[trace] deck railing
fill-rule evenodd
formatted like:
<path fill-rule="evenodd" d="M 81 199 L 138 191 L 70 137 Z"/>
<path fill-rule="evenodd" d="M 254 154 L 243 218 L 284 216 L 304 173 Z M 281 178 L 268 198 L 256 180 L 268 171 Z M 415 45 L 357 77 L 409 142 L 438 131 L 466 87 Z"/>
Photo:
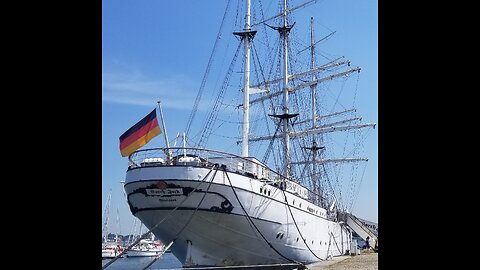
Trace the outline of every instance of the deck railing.
<path fill-rule="evenodd" d="M 277 172 L 272 170 L 254 158 L 237 156 L 233 154 L 214 150 L 199 148 L 192 148 L 174 147 L 172 148 L 155 148 L 136 151 L 129 156 L 129 163 L 128 168 L 129 170 L 141 167 L 181 166 L 190 166 L 211 168 L 217 164 L 219 166 L 224 166 L 227 171 L 236 173 L 251 177 L 272 185 L 292 193 L 296 193 L 300 196 L 310 201 L 314 201 L 315 196 L 312 191 L 297 183 L 286 178 Z"/>

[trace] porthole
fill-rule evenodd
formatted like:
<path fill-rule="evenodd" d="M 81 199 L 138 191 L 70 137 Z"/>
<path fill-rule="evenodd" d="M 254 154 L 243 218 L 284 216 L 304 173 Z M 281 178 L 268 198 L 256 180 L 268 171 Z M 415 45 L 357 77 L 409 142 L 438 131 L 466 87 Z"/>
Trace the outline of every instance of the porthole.
<path fill-rule="evenodd" d="M 299 240 L 298 236 L 296 239 L 297 243 Z"/>
<path fill-rule="evenodd" d="M 281 232 L 277 233 L 276 238 L 278 239 L 279 238 L 281 233 L 279 233 Z"/>
<path fill-rule="evenodd" d="M 260 188 L 260 193 L 262 193 L 262 188 Z"/>
<path fill-rule="evenodd" d="M 272 195 L 271 194 L 271 190 L 268 191 L 268 196 Z"/>
<path fill-rule="evenodd" d="M 283 232 L 280 237 L 280 239 L 283 239 L 284 235 Z"/>

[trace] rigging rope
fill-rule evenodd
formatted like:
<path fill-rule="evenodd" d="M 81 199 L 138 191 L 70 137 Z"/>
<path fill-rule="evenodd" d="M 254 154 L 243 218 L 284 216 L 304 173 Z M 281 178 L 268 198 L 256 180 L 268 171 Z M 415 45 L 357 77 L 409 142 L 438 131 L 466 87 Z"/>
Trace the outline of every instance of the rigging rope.
<path fill-rule="evenodd" d="M 306 240 L 303 236 L 299 228 L 291 210 L 291 208 L 288 202 L 285 191 L 284 189 L 281 189 L 285 199 L 285 202 L 292 218 L 295 226 L 300 236 L 304 242 L 304 243 L 307 248 L 311 253 L 313 255 L 318 259 L 320 260 L 324 260 L 317 256 L 311 249 L 306 242 Z"/>
<path fill-rule="evenodd" d="M 186 135 L 188 135 L 192 124 L 196 113 L 198 108 L 199 103 L 201 99 L 206 82 L 211 67 L 218 43 L 221 38 L 221 34 L 231 1 L 229 0 L 225 9 L 225 10 L 217 36 L 206 69 L 202 80 L 201 85 L 198 91 L 193 108 L 190 114 L 187 124 L 186 131 Z"/>
<path fill-rule="evenodd" d="M 109 212 L 111 196 L 111 187 L 109 190 L 109 194 L 107 198 L 107 200 L 104 211 L 104 219 L 105 217 L 104 225 L 102 229 L 102 237 L 104 237 L 106 239 L 108 236 L 108 230 L 109 216 Z"/>
<path fill-rule="evenodd" d="M 239 42 L 234 56 L 230 65 L 223 83 L 217 96 L 209 116 L 208 116 L 199 141 L 196 145 L 200 148 L 204 148 L 207 142 L 209 137 L 213 131 L 212 130 L 212 125 L 216 120 L 218 116 L 219 107 L 219 103 L 223 100 L 228 83 L 238 56 L 242 43 Z"/>
<path fill-rule="evenodd" d="M 146 270 L 147 269 L 160 258 L 161 258 L 166 251 L 167 250 L 174 244 L 174 241 L 171 241 L 164 249 L 161 253 L 156 256 L 152 261 L 143 268 L 143 270 Z"/>
<path fill-rule="evenodd" d="M 136 245 L 143 239 L 148 235 L 157 227 L 162 223 L 187 200 L 190 196 L 190 195 L 194 193 L 207 177 L 208 177 L 215 167 L 214 165 L 210 170 L 195 188 L 181 201 L 177 207 L 176 207 L 154 226 L 145 233 L 140 237 L 133 243 L 131 244 L 120 253 L 114 258 L 108 262 L 103 266 L 102 265 L 102 270 L 106 268 L 122 256 L 129 250 Z"/>
<path fill-rule="evenodd" d="M 348 208 L 351 214 L 351 210 L 353 209 L 353 205 L 354 206 L 359 194 L 360 188 L 358 188 L 357 191 L 352 200 L 350 207 Z M 360 187 L 363 181 L 366 168 L 366 164 L 365 164 L 362 174 L 361 179 L 360 177 L 360 182 L 358 186 L 359 187 Z"/>
<path fill-rule="evenodd" d="M 270 141 L 265 154 L 262 160 L 262 163 L 266 163 L 273 148 L 273 144 L 275 140 L 275 137 L 281 125 L 281 124 L 280 120 L 277 125 L 277 127 L 271 140 Z"/>
<path fill-rule="evenodd" d="M 356 84 L 355 88 L 353 101 L 352 106 L 353 107 L 355 107 L 356 98 L 358 90 L 359 79 L 360 79 L 359 73 L 357 73 L 357 77 Z"/>
<path fill-rule="evenodd" d="M 330 190 L 331 188 L 331 193 L 333 197 L 333 200 L 339 202 L 337 203 L 341 203 L 341 201 L 338 201 L 335 195 L 335 191 L 332 186 L 327 171 L 325 167 L 325 163 L 322 163 L 322 167 L 324 171 L 324 175 L 326 176 L 326 181 L 329 186 Z"/>
<path fill-rule="evenodd" d="M 342 253 L 342 252 L 339 247 L 335 239 L 335 237 L 331 231 L 330 233 L 338 250 L 341 255 Z M 340 233 L 342 234 L 342 230 Z"/>
<path fill-rule="evenodd" d="M 221 167 L 223 170 L 230 184 L 230 186 L 239 204 L 248 220 L 253 226 L 270 248 L 283 258 L 290 262 L 291 262 L 295 263 L 304 267 L 305 265 L 302 263 L 289 258 L 280 253 L 266 238 L 261 232 L 248 214 L 240 200 L 236 192 L 230 179 L 227 171 L 226 170 L 226 166 L 222 165 Z"/>
<path fill-rule="evenodd" d="M 253 60 L 254 66 L 258 65 L 258 69 L 260 72 L 260 77 L 256 67 L 254 70 L 258 81 L 260 81 L 259 78 L 261 78 L 261 81 L 267 81 L 263 67 L 260 60 L 256 46 L 252 46 L 254 54 Z M 262 119 L 266 121 L 265 125 L 267 132 L 267 134 L 271 134 L 270 129 L 270 124 L 266 107 L 264 101 L 261 101 L 263 112 L 263 114 L 266 116 Z M 273 147 L 274 139 L 272 140 L 267 147 L 266 152 L 264 155 L 263 164 L 267 161 L 271 151 L 270 147 Z M 269 99 L 270 103 L 270 107 L 273 114 L 276 114 L 274 104 L 272 99 Z M 274 160 L 273 164 L 277 165 L 278 163 L 274 155 L 273 154 Z M 252 128 L 252 133 L 256 131 L 257 125 Z M 267 42 L 267 50 L 269 47 L 269 43 Z M 273 64 L 271 64 L 272 68 L 270 72 L 273 70 Z M 278 130 L 278 126 L 275 132 L 275 134 Z M 266 36 L 267 41 L 268 41 L 268 36 Z M 257 150 L 260 148 L 258 146 Z M 266 59 L 270 60 L 270 58 Z M 270 61 L 272 63 L 274 61 Z M 266 26 L 263 27 L 266 28 Z M 263 12 L 262 15 L 263 17 Z"/>
<path fill-rule="evenodd" d="M 212 184 L 218 170 L 215 170 L 214 175 L 212 176 L 208 186 L 202 198 L 197 205 L 196 209 L 194 211 L 187 222 L 185 224 L 181 230 L 173 237 L 173 239 L 165 249 L 160 255 L 155 257 L 147 266 L 142 269 L 145 270 L 149 267 L 163 255 L 165 251 L 166 250 L 172 246 L 178 238 L 179 236 L 191 221 L 198 210 L 210 188 Z M 218 167 L 216 163 L 213 168 Z"/>

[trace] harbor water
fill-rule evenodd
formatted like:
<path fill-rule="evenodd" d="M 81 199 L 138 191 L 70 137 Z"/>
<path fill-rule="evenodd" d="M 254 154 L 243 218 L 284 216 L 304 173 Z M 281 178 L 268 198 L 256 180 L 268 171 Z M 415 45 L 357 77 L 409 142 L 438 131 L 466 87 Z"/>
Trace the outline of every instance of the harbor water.
<path fill-rule="evenodd" d="M 128 258 L 120 258 L 107 267 L 105 270 L 141 270 L 151 262 L 155 257 L 132 257 Z M 162 269 L 182 269 L 182 265 L 175 256 L 171 253 L 166 253 L 152 265 L 148 268 L 149 270 Z M 106 264 L 111 259 L 102 259 L 102 266 Z"/>
<path fill-rule="evenodd" d="M 120 258 L 106 268 L 106 270 L 142 270 L 152 261 L 154 257 L 131 257 L 129 258 Z M 180 263 L 172 253 L 165 253 L 162 257 L 149 267 L 148 270 L 160 270 L 164 269 L 177 270 L 185 270 Z M 270 270 L 292 270 L 292 267 L 263 267 L 245 268 L 245 266 L 241 266 L 240 268 L 245 269 Z M 106 264 L 110 259 L 102 259 L 102 266 Z M 294 267 L 293 270 L 297 270 Z"/>

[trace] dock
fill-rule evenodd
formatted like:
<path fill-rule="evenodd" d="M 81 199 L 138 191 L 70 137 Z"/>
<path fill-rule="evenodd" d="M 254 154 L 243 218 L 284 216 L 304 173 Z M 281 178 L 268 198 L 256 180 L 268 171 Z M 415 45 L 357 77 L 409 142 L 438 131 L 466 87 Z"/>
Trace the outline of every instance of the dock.
<path fill-rule="evenodd" d="M 378 253 L 371 251 L 367 251 L 355 256 L 349 256 L 351 255 L 335 257 L 330 260 L 324 261 L 307 266 L 307 269 L 312 270 L 349 270 L 353 269 L 358 270 L 378 270 Z"/>

